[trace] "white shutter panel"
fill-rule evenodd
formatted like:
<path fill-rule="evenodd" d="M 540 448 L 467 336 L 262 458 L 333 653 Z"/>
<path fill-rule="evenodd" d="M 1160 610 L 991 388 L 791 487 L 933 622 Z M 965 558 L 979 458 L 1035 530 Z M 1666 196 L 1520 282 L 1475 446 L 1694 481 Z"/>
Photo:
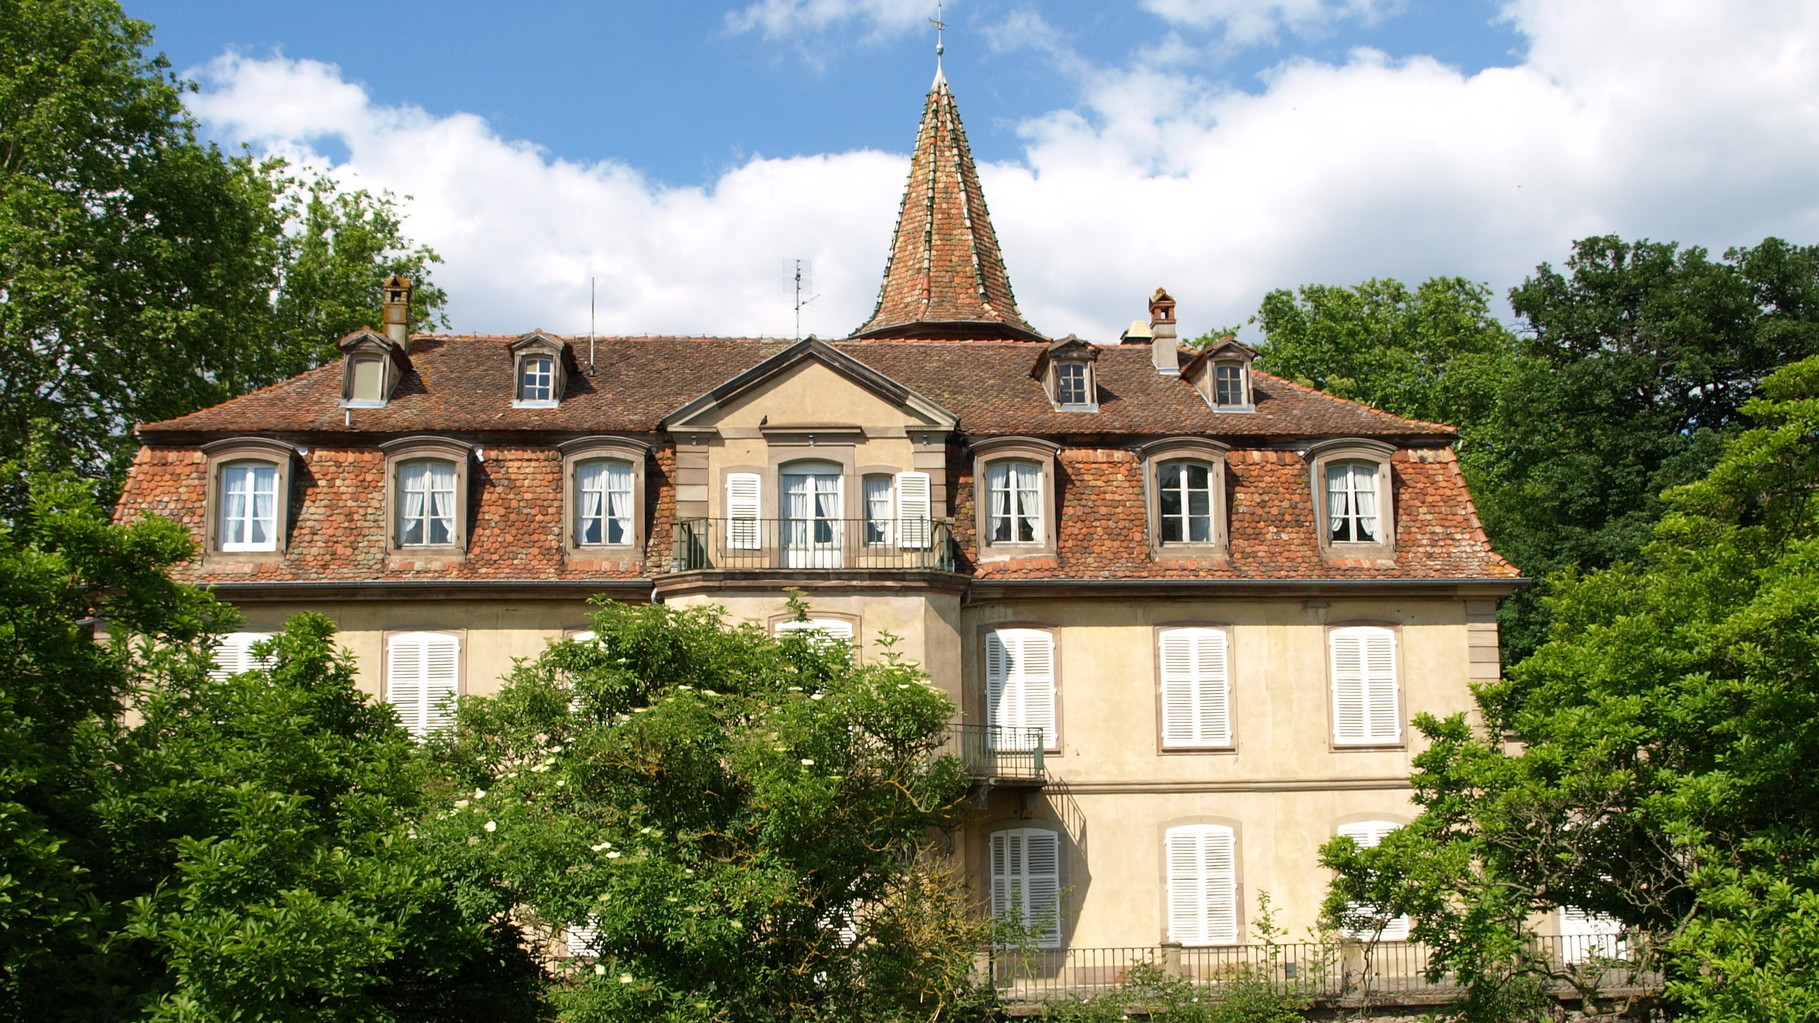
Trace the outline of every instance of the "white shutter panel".
<path fill-rule="evenodd" d="M 1042 729 L 1042 744 L 1045 749 L 1056 746 L 1056 729 L 1053 635 L 1045 631 L 1020 629 L 1022 650 L 1021 663 L 1013 666 L 1023 691 L 1024 727 Z"/>
<path fill-rule="evenodd" d="M 209 673 L 210 677 L 218 681 L 246 671 L 271 668 L 273 662 L 268 658 L 254 658 L 251 653 L 251 647 L 255 644 L 271 638 L 271 633 L 237 632 L 223 635 L 213 653 L 214 667 Z"/>
<path fill-rule="evenodd" d="M 1170 940 L 1189 945 L 1234 944 L 1237 940 L 1237 895 L 1233 832 L 1228 828 L 1216 825 L 1195 825 L 1169 829 L 1165 837 L 1165 854 L 1168 871 L 1168 907 Z"/>
<path fill-rule="evenodd" d="M 1399 741 L 1401 734 L 1398 692 L 1395 664 L 1394 633 L 1386 629 L 1367 629 L 1363 638 L 1363 651 L 1367 713 L 1369 723 L 1367 731 L 1368 741 L 1379 743 L 1393 743 Z"/>
<path fill-rule="evenodd" d="M 987 634 L 986 649 L 988 724 L 997 728 L 1022 729 L 1041 729 L 1043 748 L 1055 748 L 1056 732 L 1053 635 L 1047 631 L 1030 629 L 1000 629 Z M 994 748 L 1030 748 L 1030 744 L 1021 738 L 993 733 Z"/>
<path fill-rule="evenodd" d="M 414 736 L 424 735 L 425 723 L 422 712 L 424 685 L 422 676 L 423 644 L 420 633 L 391 637 L 387 654 L 387 687 L 386 698 L 397 710 L 401 725 Z"/>
<path fill-rule="evenodd" d="M 778 636 L 798 632 L 808 633 L 813 640 L 819 643 L 836 642 L 851 644 L 854 637 L 854 629 L 851 622 L 840 619 L 812 618 L 802 621 L 785 621 L 777 624 L 773 632 Z"/>
<path fill-rule="evenodd" d="M 598 955 L 595 945 L 598 938 L 598 917 L 589 917 L 585 922 L 570 924 L 566 929 L 565 939 L 568 955 L 572 957 L 593 957 Z"/>
<path fill-rule="evenodd" d="M 761 548 L 759 519 L 761 504 L 761 481 L 758 473 L 736 472 L 727 474 L 726 483 L 727 548 L 731 549 L 754 550 Z"/>
<path fill-rule="evenodd" d="M 1334 630 L 1330 637 L 1332 668 L 1334 738 L 1335 744 L 1360 744 L 1368 741 L 1366 691 L 1363 642 L 1356 629 Z"/>
<path fill-rule="evenodd" d="M 1168 748 L 1223 746 L 1230 744 L 1228 681 L 1225 632 L 1216 629 L 1186 628 L 1162 631 L 1160 641 L 1163 729 L 1163 747 Z"/>
<path fill-rule="evenodd" d="M 439 706 L 457 691 L 459 674 L 459 640 L 457 636 L 435 633 L 410 633 L 392 637 L 388 649 L 386 699 L 397 708 L 402 726 L 420 738 L 437 729 L 448 727 L 452 722 L 452 707 Z"/>
<path fill-rule="evenodd" d="M 899 546 L 908 549 L 928 549 L 932 543 L 932 508 L 930 475 L 923 472 L 903 472 L 896 475 L 896 486 L 899 520 Z"/>
<path fill-rule="evenodd" d="M 1028 929 L 1037 946 L 1043 948 L 1060 948 L 1060 851 L 1058 834 L 1050 830 L 1025 828 L 997 832 L 991 836 L 991 889 L 993 914 L 999 921 L 1016 923 Z"/>
<path fill-rule="evenodd" d="M 1377 845 L 1400 826 L 1392 822 L 1384 821 L 1364 821 L 1343 825 L 1338 828 L 1338 834 L 1352 839 L 1361 848 L 1369 848 Z M 1344 936 L 1361 940 L 1377 939 L 1391 941 L 1402 941 L 1408 939 L 1411 923 L 1407 916 L 1398 916 L 1386 920 L 1380 930 L 1371 931 L 1357 930 L 1347 930 Z M 1354 912 L 1367 912 L 1370 908 L 1352 904 L 1349 908 Z"/>
<path fill-rule="evenodd" d="M 1023 715 L 1020 690 L 1014 689 L 1010 684 L 1011 654 L 1007 647 L 1005 630 L 988 632 L 986 639 L 987 713 L 988 743 L 992 749 L 1007 748 L 1015 744 L 1000 736 L 997 729 L 1021 726 Z"/>

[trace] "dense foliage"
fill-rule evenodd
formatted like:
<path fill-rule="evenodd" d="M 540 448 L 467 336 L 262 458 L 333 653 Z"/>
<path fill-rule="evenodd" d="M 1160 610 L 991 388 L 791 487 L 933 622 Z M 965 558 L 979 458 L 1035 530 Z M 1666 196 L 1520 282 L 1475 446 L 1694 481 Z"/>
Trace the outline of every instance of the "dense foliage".
<path fill-rule="evenodd" d="M 1342 873 L 1329 904 L 1336 913 L 1354 902 L 1387 906 L 1417 916 L 1416 935 L 1437 949 L 1436 963 L 1477 981 L 1482 996 L 1535 968 L 1521 953 L 1530 914 L 1568 905 L 1613 918 L 1627 927 L 1633 948 L 1657 955 L 1669 972 L 1669 995 L 1692 1019 L 1805 1018 L 1819 1001 L 1819 790 L 1809 766 L 1819 755 L 1819 612 L 1819 357 L 1769 375 L 1741 411 L 1754 426 L 1734 439 L 1705 478 L 1665 494 L 1667 509 L 1636 563 L 1563 581 L 1552 601 L 1553 639 L 1478 696 L 1485 727 L 1476 730 L 1463 718 L 1417 720 L 1433 746 L 1417 758 L 1418 819 L 1369 850 L 1335 840 L 1324 859 Z"/>
<path fill-rule="evenodd" d="M 446 815 L 427 828 L 475 876 L 490 877 L 553 944 L 579 925 L 590 934 L 562 998 L 568 1020 L 883 1020 L 951 1014 L 983 935 L 953 883 L 922 854 L 930 836 L 952 826 L 969 782 L 956 758 L 939 755 L 952 705 L 918 670 L 891 657 L 859 664 L 848 646 L 799 633 L 773 640 L 754 626 L 727 629 L 718 610 L 605 604 L 595 616 L 591 639 L 554 646 L 541 660 L 519 666 L 497 697 L 463 699 L 458 729 L 440 745 L 453 796 Z"/>
<path fill-rule="evenodd" d="M 66 476 L 35 479 L 26 511 L 0 527 L 0 1018 L 43 1020 L 530 1020 L 538 1014 L 536 975 L 500 905 L 475 899 L 409 826 L 426 799 L 422 759 L 390 708 L 363 698 L 324 618 L 301 616 L 272 644 L 270 669 L 214 678 L 206 637 L 232 627 L 234 612 L 202 592 L 169 582 L 165 568 L 191 551 L 181 529 L 162 519 L 112 526 L 82 484 Z"/>
<path fill-rule="evenodd" d="M 230 156 L 200 141 L 180 102 L 184 87 L 161 57 L 147 56 L 151 27 L 126 17 L 113 0 L 0 0 L 0 451 L 23 451 L 33 420 L 57 421 L 66 455 L 95 474 L 117 478 L 133 449 L 129 427 L 204 408 L 322 361 L 338 336 L 380 318 L 379 282 L 393 270 L 422 279 L 436 255 L 402 237 L 398 206 L 391 197 L 339 191 L 330 181 L 298 182 L 277 162 Z M 417 321 L 426 325 L 444 297 L 431 285 L 418 290 Z M 15 511 L 23 497 L 14 486 L 0 502 Z"/>
<path fill-rule="evenodd" d="M 1461 464 L 1494 546 L 1530 577 L 1543 580 L 1561 570 L 1605 568 L 1635 558 L 1665 508 L 1659 493 L 1709 471 L 1763 376 L 1781 364 L 1819 353 L 1819 246 L 1794 246 L 1773 238 L 1713 260 L 1700 248 L 1595 236 L 1576 243 L 1564 273 L 1544 264 L 1509 297 L 1525 331 L 1514 335 L 1495 321 L 1487 289 L 1453 278 L 1435 278 L 1411 291 L 1396 281 L 1372 280 L 1353 288 L 1316 285 L 1267 295 L 1256 319 L 1265 334 L 1258 367 L 1403 415 L 1457 426 Z M 1546 636 L 1545 583 L 1506 600 L 1503 615 L 1506 661 L 1520 660 Z"/>

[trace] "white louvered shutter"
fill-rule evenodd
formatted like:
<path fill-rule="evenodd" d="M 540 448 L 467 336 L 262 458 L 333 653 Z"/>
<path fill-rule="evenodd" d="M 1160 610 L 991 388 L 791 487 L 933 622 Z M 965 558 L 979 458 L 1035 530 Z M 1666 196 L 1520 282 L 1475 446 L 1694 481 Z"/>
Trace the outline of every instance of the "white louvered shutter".
<path fill-rule="evenodd" d="M 1044 829 L 1023 828 L 996 832 L 991 837 L 991 886 L 993 914 L 999 921 L 1018 924 L 1028 929 L 1037 946 L 1043 948 L 1060 948 L 1060 851 L 1058 833 Z"/>
<path fill-rule="evenodd" d="M 932 520 L 931 481 L 928 473 L 911 471 L 896 474 L 896 489 L 899 520 L 899 546 L 906 549 L 928 549 L 932 544 Z"/>
<path fill-rule="evenodd" d="M 794 632 L 808 633 L 813 640 L 821 643 L 836 642 L 851 644 L 854 637 L 854 629 L 852 623 L 842 619 L 813 618 L 801 621 L 787 621 L 778 623 L 773 631 L 779 636 Z"/>
<path fill-rule="evenodd" d="M 572 957 L 596 957 L 598 953 L 596 946 L 598 938 L 598 917 L 589 917 L 585 922 L 569 924 L 565 931 L 565 942 L 568 955 Z"/>
<path fill-rule="evenodd" d="M 1400 826 L 1392 822 L 1384 821 L 1363 821 L 1343 825 L 1338 828 L 1339 835 L 1351 838 L 1361 848 L 1369 848 L 1377 845 Z M 1343 936 L 1363 940 L 1378 939 L 1388 941 L 1403 941 L 1407 939 L 1410 931 L 1410 919 L 1404 915 L 1386 920 L 1380 930 L 1346 930 Z M 1352 904 L 1352 912 L 1368 911 L 1368 907 Z"/>
<path fill-rule="evenodd" d="M 1165 835 L 1167 871 L 1168 923 L 1170 940 L 1187 945 L 1235 944 L 1237 940 L 1237 892 L 1233 830 L 1220 825 L 1193 825 L 1169 829 Z"/>
<path fill-rule="evenodd" d="M 1353 627 L 1334 630 L 1331 635 L 1334 733 L 1335 744 L 1383 744 L 1399 742 L 1401 736 L 1401 718 L 1393 630 L 1375 627 Z"/>
<path fill-rule="evenodd" d="M 1030 629 L 1000 629 L 988 633 L 986 639 L 986 663 L 988 706 L 988 724 L 997 728 L 1022 729 L 1042 729 L 1042 748 L 1055 748 L 1056 731 L 1053 635 L 1047 631 Z M 995 748 L 1029 748 L 1029 744 L 1018 737 L 1003 735 L 993 731 L 991 738 Z"/>
<path fill-rule="evenodd" d="M 761 547 L 760 523 L 761 507 L 761 479 L 758 473 L 734 472 L 726 475 L 727 548 L 742 550 L 755 550 Z"/>
<path fill-rule="evenodd" d="M 222 680 L 242 672 L 271 667 L 271 660 L 267 658 L 254 658 L 251 653 L 251 647 L 255 644 L 271 638 L 271 633 L 237 632 L 224 635 L 214 651 L 214 667 L 209 674 L 214 680 Z"/>
<path fill-rule="evenodd" d="M 1231 744 L 1226 634 L 1222 630 L 1206 628 L 1176 628 L 1162 631 L 1159 639 L 1162 715 L 1162 744 L 1165 748 L 1224 747 Z"/>
<path fill-rule="evenodd" d="M 457 691 L 460 653 L 458 636 L 438 633 L 410 633 L 392 637 L 389 644 L 387 667 L 387 700 L 397 708 L 402 726 L 419 738 L 452 724 L 452 706 L 447 703 Z"/>

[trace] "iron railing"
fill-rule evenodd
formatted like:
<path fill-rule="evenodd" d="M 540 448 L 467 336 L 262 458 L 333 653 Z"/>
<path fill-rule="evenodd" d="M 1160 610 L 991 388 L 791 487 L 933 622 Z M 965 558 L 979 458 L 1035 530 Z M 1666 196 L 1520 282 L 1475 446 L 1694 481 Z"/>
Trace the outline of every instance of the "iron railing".
<path fill-rule="evenodd" d="M 1042 728 L 1015 728 L 977 724 L 956 724 L 948 726 L 950 749 L 961 759 L 974 779 L 991 784 L 1025 785 L 1045 781 L 1044 734 Z"/>
<path fill-rule="evenodd" d="M 947 523 L 926 519 L 833 519 L 819 518 L 731 519 L 685 519 L 676 524 L 672 571 L 704 570 L 920 570 L 953 571 L 954 564 L 953 544 Z"/>
<path fill-rule="evenodd" d="M 1213 999 L 1232 984 L 1262 984 L 1279 993 L 1328 1004 L 1365 1002 L 1427 1004 L 1462 996 L 1464 990 L 1450 973 L 1428 974 L 1429 956 L 1426 946 L 1411 942 L 1342 941 L 1199 947 L 1179 946 L 1041 949 L 997 949 L 981 954 L 976 973 L 1006 1003 L 1037 1002 L 1122 993 L 1141 998 L 1146 984 L 1186 982 Z M 1616 935 L 1531 937 L 1528 953 L 1552 994 L 1569 999 L 1587 995 L 1612 998 L 1654 994 L 1662 990 L 1662 975 Z"/>

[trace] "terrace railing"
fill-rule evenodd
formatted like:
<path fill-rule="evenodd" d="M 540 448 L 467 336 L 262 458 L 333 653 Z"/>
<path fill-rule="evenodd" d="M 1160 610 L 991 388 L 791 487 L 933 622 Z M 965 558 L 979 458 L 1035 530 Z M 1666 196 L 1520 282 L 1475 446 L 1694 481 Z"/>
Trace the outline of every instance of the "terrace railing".
<path fill-rule="evenodd" d="M 955 724 L 949 726 L 950 749 L 959 757 L 975 780 L 991 785 L 1029 786 L 1045 783 L 1044 736 L 1041 728 L 1014 728 L 976 724 Z"/>
<path fill-rule="evenodd" d="M 954 557 L 951 535 L 947 523 L 927 519 L 726 518 L 684 520 L 677 522 L 671 570 L 792 570 L 796 571 L 871 570 L 893 571 L 912 570 L 953 571 Z"/>

